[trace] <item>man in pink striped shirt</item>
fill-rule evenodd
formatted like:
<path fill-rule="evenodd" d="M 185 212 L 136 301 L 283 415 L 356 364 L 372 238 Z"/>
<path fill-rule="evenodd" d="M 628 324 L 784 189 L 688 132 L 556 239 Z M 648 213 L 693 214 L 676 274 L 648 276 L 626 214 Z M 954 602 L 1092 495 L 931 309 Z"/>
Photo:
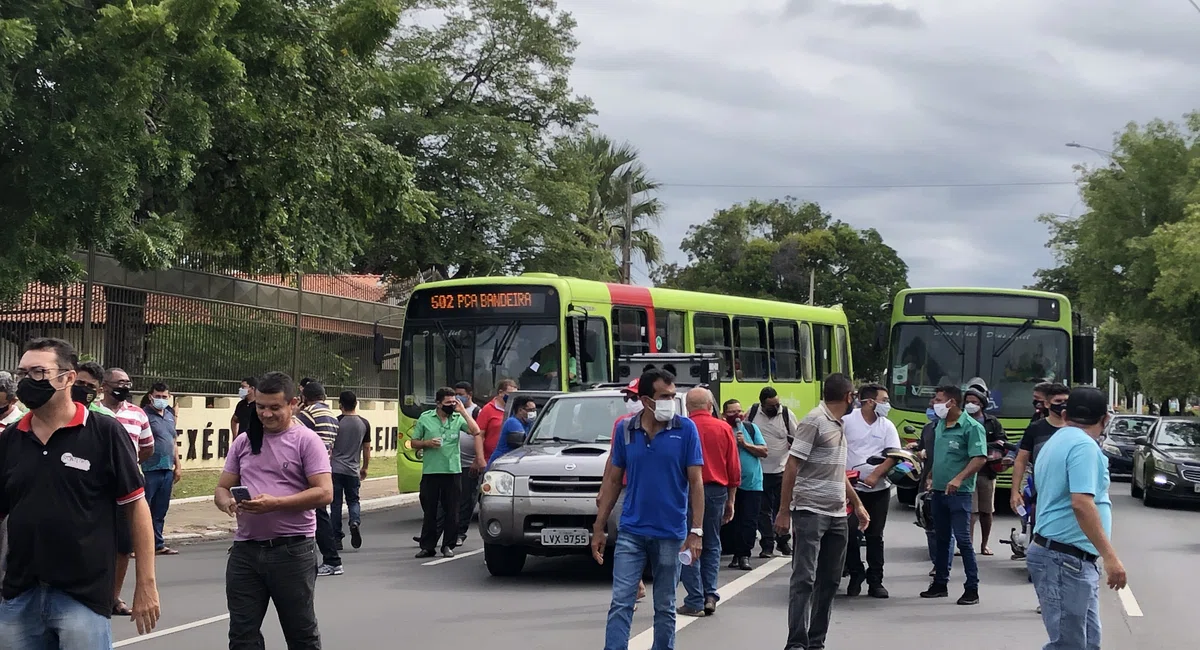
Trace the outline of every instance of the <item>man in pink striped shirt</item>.
<path fill-rule="evenodd" d="M 148 459 L 154 454 L 154 441 L 148 417 L 144 411 L 130 401 L 132 382 L 128 374 L 120 368 L 110 368 L 105 373 L 105 377 L 101 389 L 103 393 L 102 404 L 114 413 L 116 419 L 130 436 L 136 455 L 137 463 Z M 117 522 L 117 547 L 116 570 L 114 590 L 114 615 L 129 615 L 131 611 L 128 606 L 121 598 L 123 583 L 133 551 L 129 522 L 120 509 Z"/>

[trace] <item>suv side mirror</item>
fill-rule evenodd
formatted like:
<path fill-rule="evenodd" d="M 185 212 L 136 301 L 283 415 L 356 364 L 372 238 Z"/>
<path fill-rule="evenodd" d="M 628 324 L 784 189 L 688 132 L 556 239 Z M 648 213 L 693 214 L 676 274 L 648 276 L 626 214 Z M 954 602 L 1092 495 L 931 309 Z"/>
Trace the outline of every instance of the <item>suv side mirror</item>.
<path fill-rule="evenodd" d="M 1133 441 L 1136 446 L 1143 447 L 1149 446 L 1149 442 L 1148 437 L 1144 436 L 1138 436 Z"/>

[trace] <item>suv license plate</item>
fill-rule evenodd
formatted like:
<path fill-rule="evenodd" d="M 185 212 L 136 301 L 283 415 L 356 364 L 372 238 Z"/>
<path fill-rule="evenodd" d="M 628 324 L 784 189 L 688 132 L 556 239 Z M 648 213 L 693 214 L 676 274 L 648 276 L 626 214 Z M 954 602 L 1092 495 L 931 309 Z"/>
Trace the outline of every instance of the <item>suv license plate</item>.
<path fill-rule="evenodd" d="M 544 546 L 586 546 L 590 544 L 590 531 L 581 528 L 577 529 L 545 529 L 541 531 L 541 544 Z"/>

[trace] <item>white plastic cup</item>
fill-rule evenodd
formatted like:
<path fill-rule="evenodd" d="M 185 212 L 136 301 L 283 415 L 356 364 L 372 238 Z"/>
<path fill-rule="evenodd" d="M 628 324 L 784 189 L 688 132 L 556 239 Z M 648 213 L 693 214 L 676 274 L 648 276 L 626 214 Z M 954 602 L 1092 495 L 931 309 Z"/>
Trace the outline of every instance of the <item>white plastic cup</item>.
<path fill-rule="evenodd" d="M 679 552 L 679 560 L 682 565 L 687 566 L 691 565 L 693 560 L 692 555 L 690 551 L 685 549 Z"/>
<path fill-rule="evenodd" d="M 1026 508 L 1022 505 L 1018 505 L 1016 509 L 1016 514 L 1021 517 L 1025 516 L 1027 512 Z"/>

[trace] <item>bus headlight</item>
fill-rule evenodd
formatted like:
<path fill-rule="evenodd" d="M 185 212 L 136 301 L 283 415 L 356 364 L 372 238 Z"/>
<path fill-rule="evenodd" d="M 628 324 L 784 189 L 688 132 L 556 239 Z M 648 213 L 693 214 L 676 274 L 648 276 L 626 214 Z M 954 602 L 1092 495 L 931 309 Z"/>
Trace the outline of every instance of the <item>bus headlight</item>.
<path fill-rule="evenodd" d="M 489 471 L 484 474 L 481 491 L 484 496 L 513 496 L 514 491 L 515 477 L 511 473 L 500 471 Z"/>

